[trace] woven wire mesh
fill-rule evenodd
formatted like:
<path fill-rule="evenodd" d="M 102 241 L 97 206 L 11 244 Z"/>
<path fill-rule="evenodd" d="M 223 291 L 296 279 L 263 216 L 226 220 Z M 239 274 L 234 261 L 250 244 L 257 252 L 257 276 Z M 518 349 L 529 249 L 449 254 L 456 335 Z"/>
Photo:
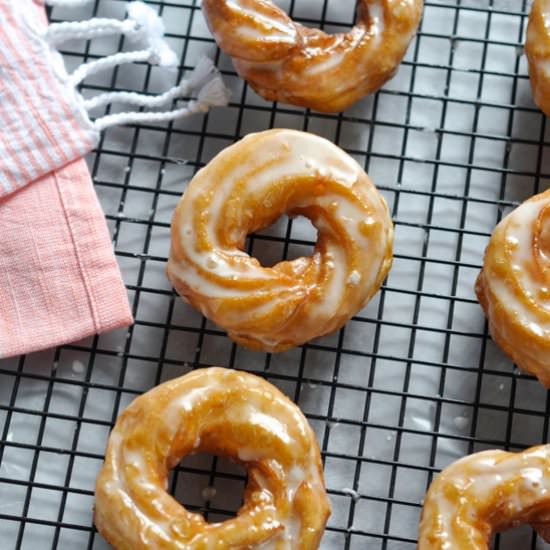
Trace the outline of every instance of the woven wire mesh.
<path fill-rule="evenodd" d="M 169 41 L 181 59 L 177 74 L 143 64 L 124 66 L 86 80 L 81 90 L 86 97 L 112 88 L 152 92 L 164 90 L 193 68 L 203 52 L 213 55 L 234 95 L 229 107 L 170 124 L 130 126 L 106 131 L 88 163 L 108 221 L 136 320 L 133 327 L 41 353 L 0 362 L 0 548 L 104 549 L 109 547 L 92 528 L 93 488 L 109 432 L 118 414 L 134 397 L 161 382 L 200 366 L 217 365 L 257 372 L 286 392 L 305 412 L 319 438 L 333 511 L 322 545 L 322 549 L 361 548 L 403 549 L 414 548 L 422 499 L 435 472 L 465 454 L 489 448 L 516 450 L 548 441 L 549 394 L 533 378 L 518 371 L 493 344 L 472 289 L 492 228 L 511 207 L 544 188 L 550 173 L 546 118 L 533 106 L 522 47 L 529 2 L 520 0 L 427 0 L 422 27 L 396 77 L 381 90 L 343 114 L 328 115 L 262 101 L 236 76 L 229 59 L 216 49 L 196 0 L 152 1 L 165 20 Z M 248 133 L 275 127 L 289 127 L 317 133 L 339 144 L 363 165 L 388 200 L 396 226 L 395 264 L 380 293 L 338 333 L 282 354 L 252 353 L 234 345 L 223 332 L 180 301 L 164 277 L 171 214 L 188 180 L 216 153 Z M 217 522 L 232 516 L 240 505 L 245 480 L 242 469 L 217 457 L 187 457 L 174 472 L 169 488 L 183 504 Z M 309 253 L 316 237 L 313 228 L 302 219 L 284 220 L 248 238 L 248 251 L 268 263 Z M 299 22 L 333 31 L 348 29 L 353 22 L 355 1 L 278 1 Z M 127 47 L 124 38 L 67 43 L 63 50 L 68 68 Z M 123 1 L 98 0 L 81 9 L 57 8 L 49 13 L 51 21 L 98 16 L 124 17 Z M 495 538 L 494 548 L 545 547 L 535 534 L 525 527 Z"/>

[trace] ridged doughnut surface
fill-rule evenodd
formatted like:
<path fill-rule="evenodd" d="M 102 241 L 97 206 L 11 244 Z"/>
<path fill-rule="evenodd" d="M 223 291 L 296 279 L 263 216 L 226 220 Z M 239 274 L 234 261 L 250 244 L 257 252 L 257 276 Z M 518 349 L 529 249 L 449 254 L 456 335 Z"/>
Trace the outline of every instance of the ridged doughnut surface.
<path fill-rule="evenodd" d="M 177 292 L 209 318 L 226 330 L 235 341 L 253 349 L 280 351 L 335 331 L 363 307 L 379 288 L 391 265 L 393 228 L 386 203 L 360 166 L 343 151 L 325 139 L 306 133 L 290 130 L 273 130 L 249 136 L 222 152 L 194 177 L 186 190 L 173 216 L 171 247 L 167 273 Z M 281 262 L 270 268 L 262 267 L 257 260 L 243 252 L 246 236 L 253 231 L 268 226 L 285 213 L 307 216 L 318 230 L 318 239 L 313 256 Z"/>
<path fill-rule="evenodd" d="M 260 95 L 269 100 L 280 101 L 327 112 L 341 112 L 366 95 L 376 90 L 394 75 L 419 25 L 423 6 L 423 0 L 359 0 L 357 23 L 350 32 L 329 35 L 320 30 L 307 28 L 295 22 L 281 9 L 268 0 L 203 0 L 203 9 L 210 28 L 219 46 L 233 59 L 236 70 Z"/>
<path fill-rule="evenodd" d="M 449 466 L 434 480 L 425 498 L 419 534 L 418 550 L 489 550 L 492 534 L 523 524 L 529 524 L 538 531 L 541 537 L 550 543 L 550 446 L 546 445 L 532 448 L 520 453 L 511 453 L 500 451 L 487 451 L 471 455 Z"/>
<path fill-rule="evenodd" d="M 520 367 L 536 376 L 546 387 L 550 386 L 550 191 L 546 191 L 526 201 L 501 221 L 494 231 L 485 255 L 484 265 L 476 284 L 477 296 L 488 318 L 491 335 L 495 341 Z"/>
<path fill-rule="evenodd" d="M 534 0 L 531 9 L 527 31 L 525 50 L 528 60 L 531 85 L 535 102 L 546 115 L 550 115 L 550 0 Z"/>
<path fill-rule="evenodd" d="M 253 375 L 220 368 L 210 368 L 196 371 L 165 383 L 137 398 L 119 417 L 110 437 L 104 465 L 97 479 L 95 523 L 100 533 L 118 550 L 316 550 L 331 510 L 325 491 L 319 449 L 313 431 L 299 409 L 274 386 Z M 221 523 L 207 523 L 201 515 L 189 512 L 166 492 L 169 472 L 185 455 L 200 451 L 225 456 L 246 466 L 248 476 L 243 505 L 235 518 Z"/>

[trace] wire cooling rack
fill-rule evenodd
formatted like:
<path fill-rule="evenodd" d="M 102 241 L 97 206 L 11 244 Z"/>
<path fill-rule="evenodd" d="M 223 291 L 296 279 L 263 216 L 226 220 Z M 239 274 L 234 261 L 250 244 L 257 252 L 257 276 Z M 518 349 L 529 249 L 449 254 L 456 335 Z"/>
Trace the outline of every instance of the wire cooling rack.
<path fill-rule="evenodd" d="M 300 404 L 319 437 L 333 510 L 322 549 L 414 549 L 422 499 L 435 472 L 465 454 L 489 448 L 517 450 L 548 440 L 550 402 L 547 392 L 534 379 L 519 372 L 493 344 L 472 289 L 492 228 L 510 208 L 545 187 L 550 170 L 546 119 L 532 104 L 522 46 L 529 2 L 518 0 L 427 0 L 421 29 L 396 77 L 381 90 L 342 115 L 326 115 L 262 101 L 236 76 L 228 59 L 217 51 L 195 0 L 152 1 L 164 18 L 170 42 L 182 60 L 178 74 L 138 64 L 87 79 L 82 89 L 85 96 L 112 89 L 158 92 L 175 83 L 205 52 L 215 57 L 234 96 L 229 107 L 172 124 L 131 126 L 107 131 L 88 162 L 107 218 L 136 319 L 134 327 L 22 358 L 0 361 L 0 549 L 107 549 L 92 525 L 93 489 L 109 432 L 118 414 L 135 396 L 165 380 L 208 364 L 259 372 Z M 273 127 L 293 127 L 326 136 L 352 154 L 365 167 L 388 200 L 396 226 L 395 265 L 380 294 L 338 333 L 276 356 L 249 352 L 232 344 L 225 334 L 176 297 L 164 276 L 171 213 L 192 174 L 216 153 L 250 132 Z M 242 501 L 243 470 L 221 459 L 201 455 L 185 459 L 172 476 L 171 489 L 183 504 L 217 522 L 233 515 Z M 316 234 L 306 221 L 286 219 L 249 238 L 248 249 L 266 264 L 310 252 Z M 333 31 L 350 28 L 355 0 L 289 0 L 279 3 L 301 22 Z M 126 48 L 125 41 L 118 39 L 68 43 L 63 51 L 69 71 L 81 62 Z M 94 15 L 124 17 L 124 2 L 99 0 L 81 9 L 56 8 L 49 14 L 52 20 L 78 19 Z M 526 527 L 495 538 L 494 548 L 545 547 Z"/>

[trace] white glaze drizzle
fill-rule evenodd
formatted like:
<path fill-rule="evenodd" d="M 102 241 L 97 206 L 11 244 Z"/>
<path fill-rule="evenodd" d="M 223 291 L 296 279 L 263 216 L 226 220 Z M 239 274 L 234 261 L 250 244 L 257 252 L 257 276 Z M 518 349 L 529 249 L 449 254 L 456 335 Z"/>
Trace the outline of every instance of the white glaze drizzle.
<path fill-rule="evenodd" d="M 348 278 L 348 284 L 352 285 L 353 286 L 357 286 L 361 280 L 361 275 L 359 271 L 355 270 L 353 271 L 352 271 Z"/>
<path fill-rule="evenodd" d="M 384 14 L 384 6 L 380 0 L 373 0 L 368 6 L 370 20 L 371 24 L 369 29 L 376 43 L 380 42 L 385 29 Z M 412 36 L 404 35 L 406 36 L 400 37 L 403 41 L 408 43 L 411 37 Z"/>
<path fill-rule="evenodd" d="M 263 30 L 259 30 L 249 25 L 244 24 L 239 26 L 234 29 L 235 34 L 240 35 L 246 38 L 253 38 L 262 40 L 295 43 L 296 39 L 296 32 L 293 26 L 289 26 L 277 18 L 267 16 L 253 7 L 244 7 L 241 0 L 224 0 L 228 7 L 241 16 L 247 21 L 253 20 L 263 26 Z"/>
<path fill-rule="evenodd" d="M 309 76 L 313 76 L 339 69 L 348 57 L 355 55 L 354 50 L 365 47 L 364 37 L 366 32 L 370 37 L 371 47 L 380 45 L 385 28 L 384 17 L 385 8 L 381 0 L 371 0 L 368 9 L 370 26 L 362 32 L 357 32 L 357 28 L 353 29 L 349 35 L 354 37 L 348 49 L 337 48 L 337 43 L 334 47 L 327 50 L 321 50 L 317 48 L 306 48 L 304 55 L 309 62 L 303 71 Z M 278 72 L 282 77 L 287 71 L 286 63 L 280 60 L 255 62 L 245 61 L 248 69 L 255 67 L 262 70 L 269 70 L 273 72 Z M 266 41 L 283 40 L 282 35 L 272 36 L 260 33 L 242 24 L 237 31 L 247 37 L 252 36 L 259 40 Z M 253 9 L 249 9 L 245 12 L 249 17 L 254 17 L 260 22 L 264 22 L 265 16 Z M 404 44 L 408 44 L 415 32 L 410 33 L 401 33 L 397 36 Z M 335 91 L 346 89 L 350 83 L 338 82 Z M 282 26 L 286 31 L 291 32 L 287 25 Z M 287 41 L 292 41 L 290 36 Z M 369 57 L 373 54 L 369 51 Z"/>

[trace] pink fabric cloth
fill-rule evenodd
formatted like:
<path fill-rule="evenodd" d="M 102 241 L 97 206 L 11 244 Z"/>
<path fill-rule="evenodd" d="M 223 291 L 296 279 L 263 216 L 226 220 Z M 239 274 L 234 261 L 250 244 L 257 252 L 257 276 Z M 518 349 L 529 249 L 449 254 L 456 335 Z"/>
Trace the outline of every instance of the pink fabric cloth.
<path fill-rule="evenodd" d="M 97 333 L 129 325 L 132 321 L 126 291 L 114 256 L 107 226 L 93 187 L 85 161 L 77 160 L 54 172 L 43 177 L 0 201 L 0 357 L 12 356 L 63 344 Z"/>
<path fill-rule="evenodd" d="M 66 82 L 66 75 L 60 55 L 43 41 L 42 34 L 48 25 L 41 0 L 0 0 L 0 358 L 21 354 L 63 344 L 112 329 L 129 325 L 132 321 L 126 291 L 114 256 L 108 231 L 83 155 L 94 147 L 98 135 L 82 108 L 79 97 Z"/>

